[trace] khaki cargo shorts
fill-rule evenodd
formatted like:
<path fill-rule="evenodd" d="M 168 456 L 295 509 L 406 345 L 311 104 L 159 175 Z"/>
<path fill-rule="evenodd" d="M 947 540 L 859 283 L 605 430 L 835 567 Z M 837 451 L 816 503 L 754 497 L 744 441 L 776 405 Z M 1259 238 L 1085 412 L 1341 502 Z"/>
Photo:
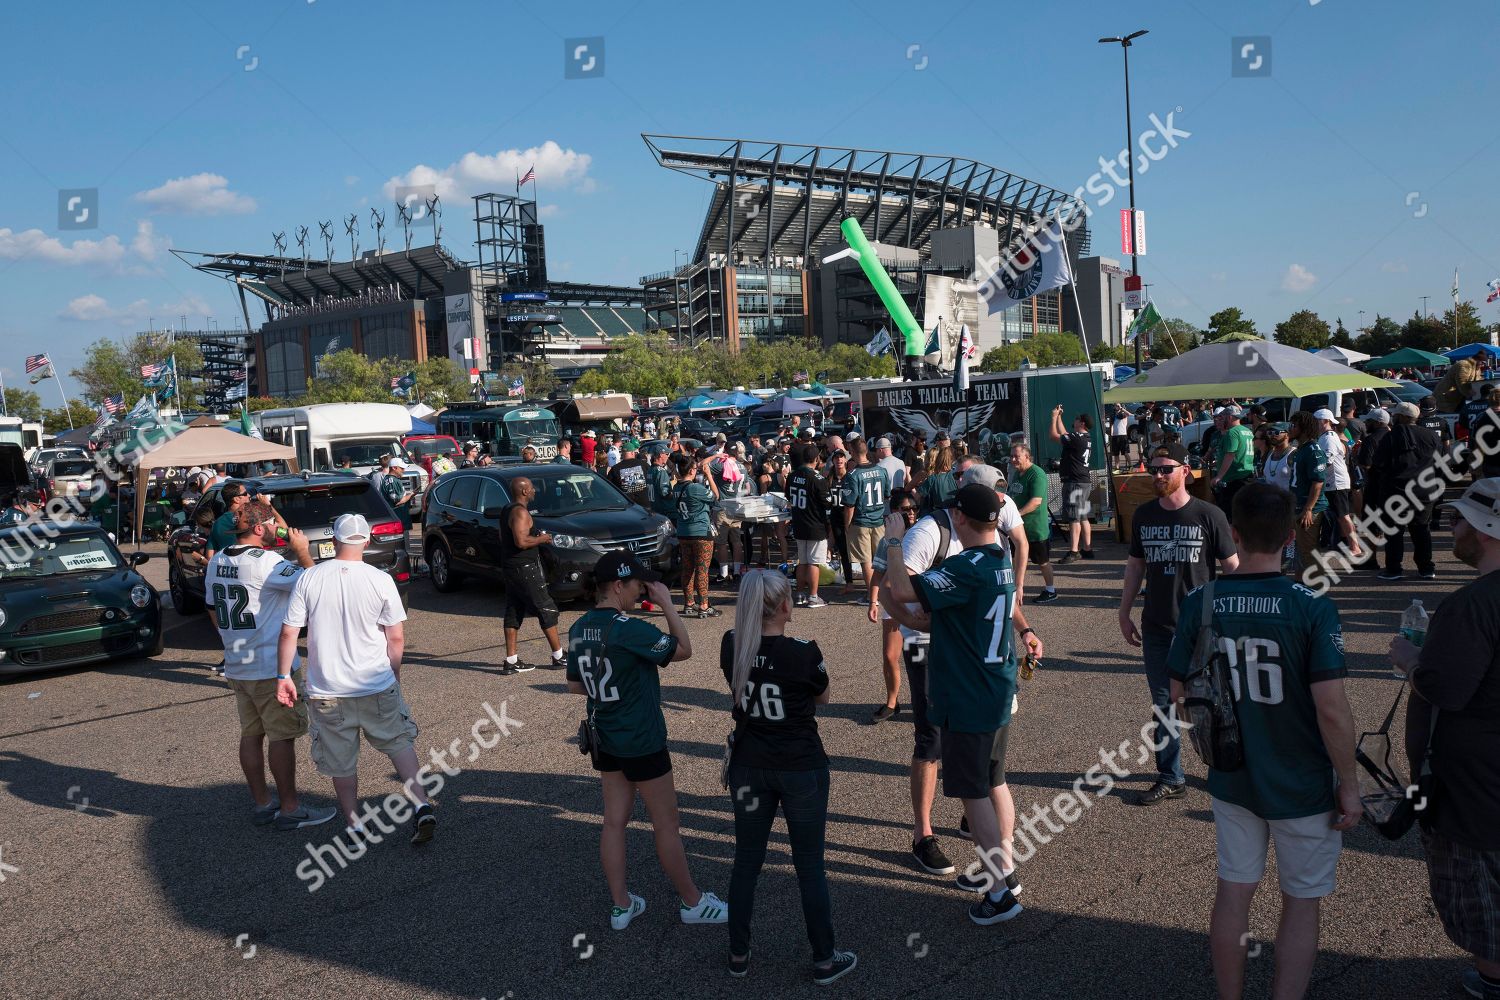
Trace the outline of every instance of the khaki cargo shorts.
<path fill-rule="evenodd" d="M 862 526 L 851 524 L 846 532 L 852 561 L 862 564 L 871 563 L 877 546 L 885 534 L 884 526 Z"/>
<path fill-rule="evenodd" d="M 311 723 L 311 757 L 318 771 L 328 777 L 348 777 L 356 774 L 360 732 L 373 747 L 389 756 L 413 747 L 418 731 L 397 682 L 383 692 L 354 697 L 307 699 Z"/>
<path fill-rule="evenodd" d="M 309 718 L 307 704 L 301 693 L 304 688 L 305 674 L 300 668 L 292 674 L 293 682 L 299 693 L 298 701 L 290 708 L 278 703 L 276 695 L 278 681 L 274 679 L 254 680 L 227 680 L 234 694 L 243 736 L 255 738 L 264 737 L 272 741 L 295 739 L 309 733 Z"/>

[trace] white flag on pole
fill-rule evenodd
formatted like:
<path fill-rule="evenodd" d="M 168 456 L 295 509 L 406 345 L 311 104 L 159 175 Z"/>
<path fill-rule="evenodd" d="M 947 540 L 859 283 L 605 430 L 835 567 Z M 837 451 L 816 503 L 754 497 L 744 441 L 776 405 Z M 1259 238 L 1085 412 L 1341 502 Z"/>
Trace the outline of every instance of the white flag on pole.
<path fill-rule="evenodd" d="M 962 326 L 957 347 L 953 383 L 954 390 L 959 393 L 967 394 L 970 385 L 969 374 L 969 362 L 971 357 L 975 352 L 975 345 L 969 329 L 966 324 Z"/>
<path fill-rule="evenodd" d="M 991 314 L 1025 301 L 1038 294 L 1072 282 L 1071 268 L 1059 224 L 1054 220 L 1024 243 L 998 270 L 979 286 L 978 293 Z"/>
<path fill-rule="evenodd" d="M 866 347 L 867 354 L 877 357 L 890 352 L 893 346 L 891 336 L 886 328 L 882 326 Z"/>

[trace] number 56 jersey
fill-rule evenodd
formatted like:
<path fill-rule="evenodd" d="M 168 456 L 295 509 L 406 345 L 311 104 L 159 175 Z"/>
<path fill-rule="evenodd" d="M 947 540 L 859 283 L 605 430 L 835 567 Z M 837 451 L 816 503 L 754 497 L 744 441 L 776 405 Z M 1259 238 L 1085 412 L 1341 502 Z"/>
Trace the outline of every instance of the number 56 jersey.
<path fill-rule="evenodd" d="M 1328 681 L 1340 681 L 1347 675 L 1340 619 L 1334 602 L 1277 573 L 1223 575 L 1214 583 L 1214 618 L 1222 652 L 1227 656 L 1246 757 L 1243 767 L 1233 772 L 1209 771 L 1209 791 L 1214 797 L 1242 807 L 1267 820 L 1300 818 L 1331 811 L 1335 806 L 1333 769 L 1319 730 L 1311 685 Z M 1187 676 L 1202 615 L 1203 589 L 1198 587 L 1183 599 L 1168 664 L 1170 676 L 1180 681 Z"/>
<path fill-rule="evenodd" d="M 581 616 L 569 630 L 566 677 L 583 684 L 588 696 L 588 710 L 598 733 L 601 749 L 615 757 L 635 757 L 653 754 L 667 747 L 667 731 L 660 705 L 659 668 L 670 662 L 677 649 L 677 640 L 646 621 L 606 609 L 594 609 Z"/>
<path fill-rule="evenodd" d="M 225 675 L 228 679 L 245 681 L 274 679 L 277 673 L 278 644 L 292 589 L 303 570 L 300 566 L 260 547 L 235 545 L 217 552 L 208 565 L 205 576 L 205 601 L 213 618 L 225 650 Z M 294 653 L 293 672 L 301 664 Z"/>

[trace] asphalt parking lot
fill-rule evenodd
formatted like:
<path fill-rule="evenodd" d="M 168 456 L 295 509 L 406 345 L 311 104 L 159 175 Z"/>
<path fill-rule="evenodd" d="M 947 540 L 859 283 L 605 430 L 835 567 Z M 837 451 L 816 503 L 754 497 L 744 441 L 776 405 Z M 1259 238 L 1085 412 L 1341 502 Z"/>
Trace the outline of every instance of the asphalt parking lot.
<path fill-rule="evenodd" d="M 340 829 L 333 824 L 294 834 L 252 827 L 235 749 L 238 732 L 232 695 L 205 667 L 221 654 L 208 623 L 167 613 L 167 652 L 158 659 L 0 681 L 0 895 L 2 992 L 15 997 L 687 997 L 812 996 L 808 951 L 784 831 L 778 823 L 756 901 L 754 960 L 748 980 L 727 977 L 724 928 L 681 926 L 640 806 L 628 846 L 632 888 L 650 907 L 626 932 L 612 933 L 597 852 L 599 785 L 573 743 L 582 706 L 555 669 L 500 677 L 503 649 L 495 596 L 480 584 L 446 597 L 421 580 L 413 584 L 404 688 L 420 730 L 419 754 L 459 742 L 459 769 L 440 794 L 438 837 L 419 849 L 396 835 L 310 891 L 295 869 Z M 859 603 L 842 603 L 798 613 L 791 632 L 821 642 L 832 678 L 832 698 L 819 723 L 834 768 L 827 857 L 839 946 L 859 953 L 859 967 L 828 990 L 855 997 L 1212 997 L 1206 934 L 1215 875 L 1213 826 L 1199 761 L 1185 750 L 1194 790 L 1186 799 L 1143 810 L 1128 801 L 1150 777 L 1125 779 L 1021 864 L 1026 913 L 1003 926 L 977 928 L 966 919 L 967 895 L 909 865 L 909 712 L 877 728 L 861 724 L 881 694 L 878 636 Z M 1109 542 L 1098 559 L 1059 571 L 1063 601 L 1030 612 L 1048 647 L 1044 667 L 1024 686 L 1007 768 L 1020 812 L 1049 801 L 1124 740 L 1135 746 L 1149 707 L 1139 659 L 1114 626 L 1123 550 Z M 1462 961 L 1433 916 L 1416 834 L 1391 845 L 1363 827 L 1346 836 L 1337 890 L 1324 907 L 1322 950 L 1310 995 L 1321 998 L 1456 997 Z M 699 886 L 726 896 L 734 842 L 730 804 L 717 779 L 729 701 L 715 659 L 730 618 L 690 622 L 695 657 L 666 671 L 663 692 L 688 853 Z M 1438 580 L 1381 585 L 1367 572 L 1339 588 L 1358 729 L 1377 728 L 1397 688 L 1382 653 L 1412 595 L 1429 607 L 1472 574 L 1452 558 L 1442 531 Z M 1277 894 L 1271 881 L 1253 911 L 1249 996 L 1269 994 Z M 385 758 L 365 748 L 360 792 L 367 799 L 397 790 Z M 301 742 L 298 781 L 310 804 L 332 805 L 332 784 L 314 772 Z M 486 706 L 517 724 L 489 750 L 471 743 Z M 973 861 L 956 835 L 959 807 L 940 800 L 934 815 L 950 855 Z M 546 648 L 531 624 L 523 650 L 540 662 Z M 161 587 L 166 568 L 158 557 L 141 569 Z M 564 627 L 583 609 L 567 607 Z"/>

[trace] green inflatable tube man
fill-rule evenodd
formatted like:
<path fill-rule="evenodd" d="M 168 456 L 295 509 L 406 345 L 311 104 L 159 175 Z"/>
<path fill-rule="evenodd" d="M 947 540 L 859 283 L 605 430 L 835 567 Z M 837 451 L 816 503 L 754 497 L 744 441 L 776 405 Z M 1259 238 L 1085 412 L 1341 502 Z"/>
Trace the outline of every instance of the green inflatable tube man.
<path fill-rule="evenodd" d="M 880 263 L 861 228 L 857 219 L 851 217 L 843 220 L 840 229 L 849 247 L 856 255 L 862 270 L 891 316 L 905 343 L 904 354 L 908 357 L 921 356 L 925 353 L 926 337 L 893 282 Z"/>

